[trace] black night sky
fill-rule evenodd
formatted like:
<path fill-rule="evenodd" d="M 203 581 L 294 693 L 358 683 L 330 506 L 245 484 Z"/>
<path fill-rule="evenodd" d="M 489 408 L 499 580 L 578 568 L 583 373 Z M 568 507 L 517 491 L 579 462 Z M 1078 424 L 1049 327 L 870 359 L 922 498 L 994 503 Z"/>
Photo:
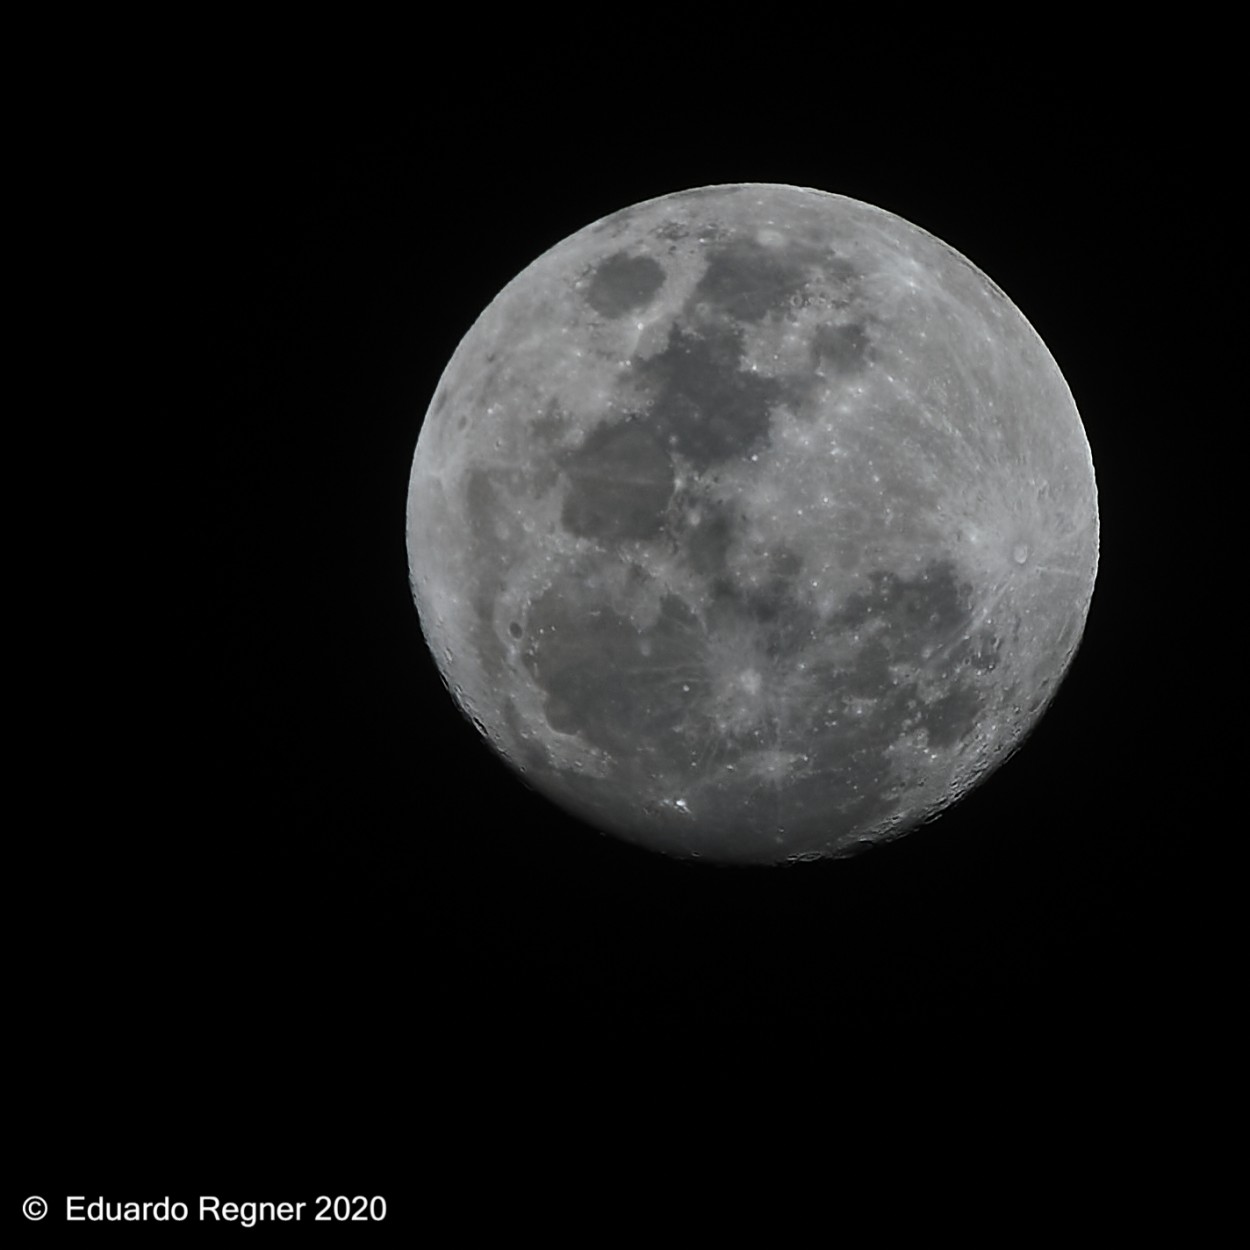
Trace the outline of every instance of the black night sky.
<path fill-rule="evenodd" d="M 906 113 L 828 127 L 759 102 L 667 110 L 619 102 L 591 119 L 563 96 L 481 84 L 472 105 L 428 86 L 398 107 L 319 88 L 221 93 L 135 136 L 140 165 L 161 184 L 150 259 L 176 293 L 154 311 L 177 342 L 154 439 L 137 428 L 118 509 L 140 541 L 108 620 L 124 652 L 105 679 L 119 708 L 61 761 L 86 782 L 68 827 L 39 833 L 45 879 L 30 895 L 38 1009 L 30 1071 L 57 1093 L 57 1112 L 29 1170 L 93 1195 L 127 1165 L 104 1145 L 120 1116 L 141 1141 L 151 1195 L 298 1171 L 303 1189 L 385 1193 L 414 1229 L 452 1195 L 524 1192 L 538 1205 L 543 1175 L 614 1174 L 630 1157 L 732 1188 L 736 1175 L 709 1162 L 712 1141 L 777 1113 L 792 1127 L 900 1089 L 953 1090 L 1001 1110 L 1061 1089 L 1135 1108 L 1133 1092 L 1203 1009 L 1192 981 L 1195 848 L 1165 741 L 1180 680 L 1155 660 L 1153 570 L 1179 542 L 1147 483 L 1166 457 L 1149 436 L 1176 346 L 1158 340 L 1158 283 L 1177 280 L 1141 258 L 1157 253 L 1155 204 L 1169 194 L 1166 132 L 1092 125 L 1040 80 L 995 110 Z M 972 258 L 1022 309 L 1059 361 L 1087 426 L 1100 488 L 1102 563 L 1084 642 L 1054 704 L 1020 754 L 941 821 L 859 860 L 771 872 L 693 868 L 654 858 L 575 826 L 496 761 L 454 708 L 425 649 L 406 579 L 404 495 L 420 420 L 457 341 L 506 280 L 572 231 L 625 205 L 686 187 L 730 181 L 782 181 L 859 197 L 918 224 Z"/>

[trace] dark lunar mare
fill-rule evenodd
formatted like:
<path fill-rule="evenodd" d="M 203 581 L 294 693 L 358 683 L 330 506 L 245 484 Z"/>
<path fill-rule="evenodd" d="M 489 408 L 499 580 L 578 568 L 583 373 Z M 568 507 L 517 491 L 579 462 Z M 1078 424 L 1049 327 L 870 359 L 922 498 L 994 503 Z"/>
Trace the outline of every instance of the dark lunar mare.
<path fill-rule="evenodd" d="M 549 727 L 599 748 L 612 760 L 609 778 L 578 785 L 662 798 L 651 779 L 657 776 L 728 837 L 737 838 L 743 855 L 777 828 L 786 828 L 795 846 L 823 844 L 890 815 L 899 805 L 902 781 L 891 753 L 901 734 L 923 731 L 929 746 L 945 750 L 969 738 L 984 712 L 988 693 L 977 681 L 1001 641 L 965 636 L 976 606 L 974 593 L 950 560 L 933 560 L 912 578 L 884 568 L 823 627 L 795 589 L 802 559 L 782 551 L 771 582 L 745 593 L 725 578 L 713 579 L 707 605 L 694 607 L 674 596 L 665 597 L 657 622 L 643 630 L 609 608 L 588 605 L 579 581 L 552 587 L 533 603 L 526 626 L 523 663 L 542 692 Z M 749 629 L 759 640 L 762 682 L 787 682 L 787 698 L 765 707 L 758 720 L 728 733 L 717 725 L 716 689 L 725 676 L 717 669 L 715 633 Z M 845 666 L 826 659 L 825 634 L 842 637 L 855 630 L 864 637 Z M 768 750 L 804 758 L 775 779 L 760 774 L 752 762 Z M 899 680 L 899 666 L 919 667 L 920 679 Z M 802 661 L 807 676 L 795 682 Z"/>
<path fill-rule="evenodd" d="M 631 256 L 622 251 L 608 257 L 595 268 L 585 296 L 588 303 L 600 315 L 613 318 L 645 308 L 651 303 L 665 283 L 665 271 L 658 261 L 648 256 Z"/>
<path fill-rule="evenodd" d="M 771 312 L 784 310 L 806 284 L 808 276 L 806 260 L 800 249 L 770 248 L 749 237 L 738 237 L 709 250 L 707 268 L 692 297 L 693 302 L 707 301 L 729 318 L 748 323 L 758 323 Z"/>
<path fill-rule="evenodd" d="M 578 449 L 559 457 L 569 483 L 562 513 L 562 524 L 571 533 L 613 544 L 624 540 L 653 538 L 662 531 L 674 484 L 674 470 L 671 457 L 647 426 L 634 419 L 606 423 L 593 430 Z"/>

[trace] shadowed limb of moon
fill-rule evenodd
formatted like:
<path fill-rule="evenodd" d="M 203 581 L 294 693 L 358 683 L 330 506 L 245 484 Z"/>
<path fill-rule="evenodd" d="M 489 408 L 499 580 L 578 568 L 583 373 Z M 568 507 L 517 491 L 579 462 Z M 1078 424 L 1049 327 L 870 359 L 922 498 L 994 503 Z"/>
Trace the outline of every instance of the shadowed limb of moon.
<path fill-rule="evenodd" d="M 797 187 L 745 184 L 670 195 L 625 209 L 565 239 L 511 281 L 471 327 L 446 369 L 416 445 L 408 502 L 409 575 L 426 638 L 449 690 L 494 748 L 537 789 L 596 828 L 668 854 L 728 862 L 774 862 L 853 853 L 935 817 L 1009 756 L 1045 711 L 1079 643 L 1096 578 L 1099 524 L 1091 454 L 1071 394 L 1042 340 L 1005 295 L 971 263 L 923 230 L 859 201 Z"/>

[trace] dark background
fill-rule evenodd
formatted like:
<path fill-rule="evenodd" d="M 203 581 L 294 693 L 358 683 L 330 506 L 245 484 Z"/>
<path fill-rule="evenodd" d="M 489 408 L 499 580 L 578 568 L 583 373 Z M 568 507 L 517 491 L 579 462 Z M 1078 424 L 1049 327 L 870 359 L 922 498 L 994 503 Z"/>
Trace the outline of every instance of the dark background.
<path fill-rule="evenodd" d="M 738 78 L 711 71 L 677 92 L 638 84 L 597 95 L 596 80 L 476 77 L 470 99 L 455 75 L 380 104 L 325 83 L 238 92 L 229 82 L 130 135 L 153 194 L 128 207 L 165 295 L 151 312 L 169 374 L 151 423 L 116 421 L 125 449 L 100 527 L 126 534 L 124 573 L 100 573 L 107 659 L 61 802 L 73 816 L 47 830 L 30 908 L 31 1085 L 52 1090 L 31 1170 L 78 1192 L 144 1197 L 100 1178 L 167 1175 L 146 1196 L 241 1186 L 243 1179 L 298 1175 L 301 1190 L 383 1193 L 408 1220 L 456 1195 L 523 1190 L 540 1206 L 550 1177 L 596 1172 L 605 1158 L 732 1187 L 738 1171 L 706 1162 L 737 1132 L 768 1154 L 753 1130 L 761 1105 L 821 1131 L 832 1170 L 847 1109 L 904 1089 L 952 1097 L 993 1107 L 1009 1122 L 1063 1090 L 1095 1125 L 1136 1123 L 1147 1081 L 1153 1110 L 1178 1097 L 1166 1074 L 1203 1013 L 1191 966 L 1202 958 L 1189 814 L 1174 754 L 1179 678 L 1158 657 L 1156 571 L 1182 544 L 1153 484 L 1167 459 L 1158 406 L 1179 372 L 1173 309 L 1191 280 L 1168 256 L 1159 206 L 1172 196 L 1185 144 L 1158 113 L 1079 96 L 1049 76 L 995 78 L 986 98 L 832 110 L 818 99 L 732 89 Z M 410 461 L 424 410 L 457 343 L 498 289 L 540 253 L 583 225 L 638 200 L 701 184 L 769 180 L 832 190 L 899 213 L 965 253 L 1006 291 L 1043 336 L 1069 381 L 1093 448 L 1102 512 L 1102 561 L 1084 642 L 1054 703 L 1023 751 L 942 821 L 856 861 L 776 871 L 717 870 L 654 859 L 571 823 L 492 758 L 441 687 L 407 590 L 404 507 Z"/>

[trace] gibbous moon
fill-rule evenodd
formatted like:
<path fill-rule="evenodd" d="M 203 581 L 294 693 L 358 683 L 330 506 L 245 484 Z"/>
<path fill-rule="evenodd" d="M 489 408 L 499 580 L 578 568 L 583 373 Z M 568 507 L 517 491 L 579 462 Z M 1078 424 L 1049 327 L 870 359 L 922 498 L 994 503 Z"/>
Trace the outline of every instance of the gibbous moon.
<path fill-rule="evenodd" d="M 1099 557 L 1097 499 L 1090 449 L 1069 388 L 1038 334 L 994 282 L 948 245 L 891 213 L 838 195 L 781 185 L 745 184 L 699 188 L 630 206 L 567 237 L 514 278 L 480 315 L 448 363 L 417 439 L 406 517 L 411 584 L 427 642 L 453 698 L 495 750 L 536 789 L 595 828 L 670 856 L 768 864 L 851 854 L 931 820 L 1005 760 L 1042 716 L 1080 643 Z"/>

